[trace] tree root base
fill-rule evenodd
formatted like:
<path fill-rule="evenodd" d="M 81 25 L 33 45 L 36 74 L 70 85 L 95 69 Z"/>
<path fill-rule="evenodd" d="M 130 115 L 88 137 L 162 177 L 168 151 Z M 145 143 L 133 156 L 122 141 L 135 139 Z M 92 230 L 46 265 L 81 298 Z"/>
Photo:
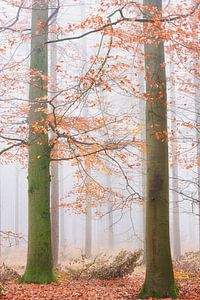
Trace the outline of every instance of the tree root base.
<path fill-rule="evenodd" d="M 168 290 L 161 292 L 157 290 L 159 289 L 153 288 L 155 289 L 147 287 L 143 286 L 143 287 L 140 293 L 137 297 L 137 299 L 141 299 L 156 298 L 156 299 L 169 298 L 176 299 L 178 296 L 178 290 L 176 286 L 177 285 L 174 285 Z"/>
<path fill-rule="evenodd" d="M 43 274 L 40 273 L 40 274 L 29 271 L 26 271 L 24 275 L 22 277 L 20 281 L 22 283 L 27 283 L 44 284 L 48 284 L 52 282 L 58 282 L 58 281 L 53 273 L 49 273 Z"/>

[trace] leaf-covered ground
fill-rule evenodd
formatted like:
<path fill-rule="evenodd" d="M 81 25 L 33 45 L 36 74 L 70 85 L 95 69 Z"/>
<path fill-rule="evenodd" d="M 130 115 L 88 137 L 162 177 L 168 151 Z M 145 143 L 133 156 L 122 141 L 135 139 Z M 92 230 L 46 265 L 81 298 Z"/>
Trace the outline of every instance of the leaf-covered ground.
<path fill-rule="evenodd" d="M 65 281 L 58 284 L 41 285 L 29 284 L 19 284 L 19 285 L 11 283 L 7 284 L 4 288 L 5 288 L 3 295 L 1 299 L 4 300 L 12 299 L 14 300 L 21 299 L 41 300 L 46 299 L 44 300 L 78 299 L 89 299 L 93 300 L 100 299 L 132 299 L 137 293 L 141 284 L 141 278 L 137 278 L 136 282 L 131 278 L 125 278 L 123 279 L 111 280 L 107 281 L 101 280 L 81 280 Z"/>
<path fill-rule="evenodd" d="M 87 279 L 88 277 L 84 279 L 69 279 L 69 273 L 58 271 L 57 276 L 59 280 L 59 283 L 53 283 L 48 285 L 26 284 L 17 284 L 16 281 L 19 277 L 17 272 L 3 264 L 0 267 L 0 283 L 3 288 L 3 292 L 0 300 L 54 300 L 77 299 L 87 300 L 132 299 L 136 299 L 144 280 L 145 269 L 144 266 L 137 266 L 132 274 L 123 278 L 108 280 Z M 190 252 L 192 253 L 187 253 L 179 258 L 174 264 L 175 277 L 179 290 L 179 299 L 200 300 L 200 252 Z"/>
<path fill-rule="evenodd" d="M 54 283 L 47 285 L 25 284 L 18 284 L 11 282 L 7 282 L 4 286 L 3 294 L 0 299 L 3 300 L 28 300 L 26 299 L 35 300 L 46 300 L 85 299 L 91 300 L 122 299 L 135 299 L 141 287 L 144 277 L 143 273 L 141 274 L 134 274 L 131 276 L 125 278 L 105 281 L 106 280 L 84 280 L 62 281 L 58 284 Z M 184 274 L 177 273 L 176 277 L 180 277 L 177 280 L 180 291 L 179 299 L 187 299 L 196 300 L 200 299 L 200 278 L 196 277 L 186 278 Z"/>

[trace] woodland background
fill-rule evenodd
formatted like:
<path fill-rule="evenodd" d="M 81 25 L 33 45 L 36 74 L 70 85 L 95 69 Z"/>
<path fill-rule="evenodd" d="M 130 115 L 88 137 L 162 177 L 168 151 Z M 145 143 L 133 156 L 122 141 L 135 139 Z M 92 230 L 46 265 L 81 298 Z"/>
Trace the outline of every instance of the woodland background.
<path fill-rule="evenodd" d="M 159 200 L 169 194 L 169 206 L 163 214 L 170 215 L 169 229 L 171 240 L 171 248 L 175 274 L 180 290 L 180 299 L 198 299 L 199 288 L 200 204 L 199 118 L 200 114 L 199 97 L 199 1 L 92 1 L 22 1 L 2 0 L 0 22 L 0 155 L 0 252 L 2 265 L 1 270 L 3 293 L 2 299 L 133 299 L 140 291 L 145 275 L 145 267 L 134 260 L 133 267 L 134 273 L 128 271 L 108 281 L 102 281 L 99 275 L 91 280 L 87 277 L 81 280 L 82 270 L 90 264 L 96 267 L 96 260 L 100 259 L 99 265 L 109 265 L 122 249 L 127 262 L 133 252 L 142 249 L 145 263 L 150 251 L 145 242 L 145 225 L 150 227 L 145 219 L 149 193 L 154 193 L 152 186 L 156 187 Z M 17 275 L 12 269 L 22 275 L 27 261 L 28 231 L 28 199 L 38 182 L 47 189 L 36 195 L 40 201 L 32 211 L 32 222 L 29 226 L 35 233 L 33 240 L 38 238 L 39 233 L 44 233 L 44 238 L 36 243 L 33 253 L 38 257 L 38 244 L 45 249 L 40 261 L 36 259 L 41 268 L 45 265 L 47 256 L 52 253 L 53 262 L 60 284 L 40 285 L 14 284 Z M 51 233 L 48 228 L 50 222 L 41 225 L 39 218 L 45 201 L 51 206 Z M 158 159 L 148 166 L 148 147 L 153 142 Z M 157 107 L 160 114 L 154 123 L 149 122 L 148 113 L 153 108 Z M 81 274 L 73 276 L 69 262 L 77 267 Z M 153 222 L 156 226 L 158 241 L 160 223 L 154 217 Z M 50 165 L 44 172 L 46 155 L 51 159 Z M 165 56 L 163 60 L 160 47 L 163 43 Z M 151 175 L 151 170 L 156 170 L 159 163 L 159 173 Z M 167 237 L 163 243 L 164 250 L 168 248 Z M 166 259 L 165 253 L 161 251 L 161 261 Z M 116 261 L 115 270 L 119 270 L 120 261 Z M 101 258 L 104 253 L 108 254 L 106 262 Z M 155 55 L 156 59 L 151 57 L 153 51 L 160 51 Z M 163 298 L 157 295 L 151 291 L 151 297 Z M 168 183 L 162 189 L 162 179 Z M 166 276 L 161 275 L 161 286 Z M 46 283 L 31 279 L 30 282 Z M 156 72 L 148 74 L 148 68 Z M 160 124 L 165 119 L 167 125 Z M 48 213 L 48 205 L 43 212 Z M 161 232 L 161 240 L 166 235 Z M 34 176 L 34 185 L 30 182 Z"/>

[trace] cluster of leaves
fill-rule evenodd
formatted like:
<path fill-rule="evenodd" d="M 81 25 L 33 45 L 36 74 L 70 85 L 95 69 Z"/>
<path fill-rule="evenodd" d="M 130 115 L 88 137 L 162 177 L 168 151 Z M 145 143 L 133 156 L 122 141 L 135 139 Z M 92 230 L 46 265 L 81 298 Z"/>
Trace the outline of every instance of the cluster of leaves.
<path fill-rule="evenodd" d="M 54 283 L 47 285 L 25 284 L 9 284 L 3 292 L 1 300 L 23 300 L 34 300 L 38 299 L 43 300 L 58 300 L 62 299 L 75 300 L 83 300 L 96 299 L 100 300 L 111 299 L 119 300 L 126 299 L 134 299 L 138 293 L 142 283 L 139 276 L 133 279 L 129 277 L 106 281 L 104 280 L 77 280 L 61 282 L 60 284 Z"/>
<path fill-rule="evenodd" d="M 200 251 L 196 252 L 189 252 L 184 255 L 179 257 L 175 262 L 174 264 L 175 270 L 179 270 L 178 271 L 186 274 L 186 273 L 191 276 L 199 276 L 200 278 Z"/>
<path fill-rule="evenodd" d="M 89 280 L 65 280 L 58 283 L 54 283 L 46 285 L 28 284 L 19 284 L 8 281 L 2 293 L 1 300 L 23 300 L 34 300 L 38 299 L 43 300 L 58 300 L 62 299 L 77 300 L 85 300 L 94 299 L 103 300 L 107 299 L 114 300 L 136 299 L 144 280 L 144 271 L 141 272 L 141 268 L 138 268 L 137 272 L 134 272 L 131 276 L 127 276 L 123 278 L 119 278 L 112 280 L 97 280 L 93 279 Z M 178 299 L 199 300 L 200 288 L 199 282 L 196 282 L 192 279 L 184 280 L 186 279 L 178 279 L 179 297 Z"/>
<path fill-rule="evenodd" d="M 66 266 L 64 270 L 58 270 L 58 278 L 62 279 L 65 278 L 75 279 L 79 278 L 84 279 L 90 279 L 111 280 L 117 278 L 121 278 L 132 273 L 136 267 L 142 263 L 141 256 L 142 258 L 142 250 L 138 250 L 134 252 L 123 250 L 116 255 L 112 256 L 103 255 L 97 256 L 93 261 L 89 260 L 84 256 L 81 257 L 81 259 L 76 259 L 71 262 L 70 265 Z"/>
<path fill-rule="evenodd" d="M 39 299 L 51 300 L 70 299 L 97 299 L 101 300 L 106 299 L 136 299 L 142 285 L 144 278 L 144 272 L 143 267 L 138 268 L 136 272 L 133 273 L 135 266 L 141 265 L 142 253 L 139 249 L 137 252 L 120 251 L 117 255 L 110 257 L 103 255 L 97 257 L 92 261 L 83 256 L 79 259 L 72 261 L 71 266 L 63 271 L 59 271 L 59 278 L 60 283 L 54 283 L 47 285 L 25 284 L 17 284 L 15 280 L 19 279 L 19 275 L 12 269 L 4 265 L 0 265 L 0 282 L 3 288 L 1 300 L 8 300 L 28 299 L 32 300 Z M 188 299 L 195 300 L 199 299 L 200 288 L 199 281 L 199 252 L 189 252 L 179 258 L 175 263 L 175 273 L 180 294 L 178 299 Z M 193 274 L 194 277 L 186 276 L 188 274 Z"/>
<path fill-rule="evenodd" d="M 0 265 L 0 293 L 1 295 L 2 287 L 6 282 L 11 281 L 15 281 L 19 279 L 20 279 L 20 275 L 14 270 L 11 268 L 7 266 L 3 263 L 4 264 Z"/>

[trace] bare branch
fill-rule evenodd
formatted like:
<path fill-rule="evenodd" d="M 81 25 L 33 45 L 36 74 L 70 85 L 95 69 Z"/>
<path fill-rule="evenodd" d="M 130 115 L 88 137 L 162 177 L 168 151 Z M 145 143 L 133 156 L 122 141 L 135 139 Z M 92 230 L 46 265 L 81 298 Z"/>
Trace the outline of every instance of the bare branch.
<path fill-rule="evenodd" d="M 75 40 L 83 38 L 91 34 L 95 33 L 100 32 L 106 29 L 106 28 L 114 26 L 123 22 L 131 22 L 150 23 L 156 23 L 154 22 L 156 21 L 152 19 L 138 18 L 129 18 L 124 16 L 123 11 L 123 10 L 126 6 L 126 5 L 119 9 L 118 9 L 110 15 L 109 16 L 109 22 L 99 28 L 86 32 L 83 34 L 76 36 L 72 37 L 68 37 L 60 39 L 47 41 L 46 43 L 51 44 L 49 43 L 54 43 L 72 40 Z M 168 16 L 160 19 L 160 22 L 171 22 L 180 19 L 186 18 L 194 14 L 199 7 L 200 6 L 200 2 L 198 1 L 196 5 L 194 7 L 189 13 L 181 15 L 173 16 Z M 121 17 L 121 18 L 113 22 L 110 21 L 110 19 L 115 13 L 119 12 Z M 134 3 L 135 5 L 135 1 L 130 3 Z M 156 20 L 157 23 L 159 21 L 157 20 Z"/>

